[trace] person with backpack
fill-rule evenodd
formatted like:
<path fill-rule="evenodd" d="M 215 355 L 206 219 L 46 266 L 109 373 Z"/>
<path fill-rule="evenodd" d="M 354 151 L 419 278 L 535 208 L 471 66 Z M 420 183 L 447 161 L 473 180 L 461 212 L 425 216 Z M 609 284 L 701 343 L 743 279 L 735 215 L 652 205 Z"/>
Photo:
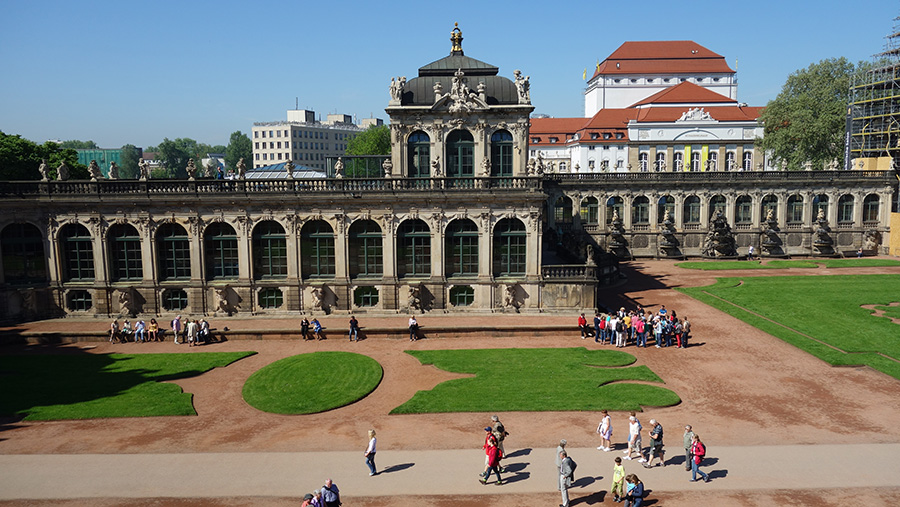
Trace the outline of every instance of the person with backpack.
<path fill-rule="evenodd" d="M 571 487 L 574 477 L 574 472 L 577 466 L 577 465 L 572 458 L 568 457 L 567 452 L 564 450 L 558 453 L 560 459 L 559 474 L 559 486 L 558 488 L 561 493 L 562 501 L 562 507 L 569 507 L 569 501 L 568 488 Z"/>
<path fill-rule="evenodd" d="M 321 489 L 321 493 L 326 507 L 340 507 L 341 503 L 339 490 L 336 484 L 330 478 L 326 480 L 324 485 Z"/>
<path fill-rule="evenodd" d="M 689 482 L 696 482 L 696 475 L 699 473 L 705 483 L 710 481 L 709 475 L 698 469 L 701 463 L 706 454 L 706 450 L 705 445 L 701 442 L 700 437 L 695 433 L 692 438 L 691 455 L 692 458 L 691 463 L 691 467 L 692 477 Z"/>
<path fill-rule="evenodd" d="M 487 445 L 486 454 L 488 462 L 488 468 L 483 477 L 479 480 L 483 484 L 487 484 L 489 477 L 490 479 L 491 471 L 495 473 L 497 478 L 496 485 L 500 485 L 504 484 L 500 474 L 500 461 L 503 457 L 503 454 L 496 442 L 494 438 L 489 438 L 486 444 Z"/>
<path fill-rule="evenodd" d="M 496 441 L 496 445 L 501 450 L 501 454 L 505 456 L 504 439 L 510 434 L 505 429 L 505 427 L 496 414 L 491 417 L 491 431 Z M 501 471 L 504 471 L 501 467 Z"/>

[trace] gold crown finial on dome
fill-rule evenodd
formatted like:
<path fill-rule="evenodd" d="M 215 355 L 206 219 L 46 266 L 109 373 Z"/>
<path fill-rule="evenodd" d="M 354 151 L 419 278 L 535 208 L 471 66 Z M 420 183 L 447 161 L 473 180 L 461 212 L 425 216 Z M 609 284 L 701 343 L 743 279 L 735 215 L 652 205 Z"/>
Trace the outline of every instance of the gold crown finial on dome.
<path fill-rule="evenodd" d="M 463 39 L 461 31 L 458 27 L 458 23 L 455 23 L 455 28 L 451 31 L 451 35 L 450 39 L 452 44 L 451 54 L 455 54 L 457 53 L 462 54 L 463 52 L 461 43 Z"/>

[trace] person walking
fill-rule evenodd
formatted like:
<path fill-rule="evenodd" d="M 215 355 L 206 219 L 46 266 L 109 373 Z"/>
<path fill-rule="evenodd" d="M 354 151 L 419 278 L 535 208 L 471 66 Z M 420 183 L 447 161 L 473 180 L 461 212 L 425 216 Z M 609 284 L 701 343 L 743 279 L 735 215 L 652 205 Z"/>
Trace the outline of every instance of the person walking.
<path fill-rule="evenodd" d="M 567 444 L 567 439 L 561 439 L 557 448 L 556 455 L 556 464 L 555 464 L 557 471 L 562 463 L 561 462 L 560 453 L 564 451 Z"/>
<path fill-rule="evenodd" d="M 599 312 L 596 312 L 593 320 L 594 328 L 594 339 L 595 343 L 601 342 L 601 333 L 602 329 L 601 328 L 603 320 L 602 320 Z"/>
<path fill-rule="evenodd" d="M 115 343 L 119 341 L 119 325 L 117 320 L 115 320 L 110 324 L 109 339 L 109 343 Z"/>
<path fill-rule="evenodd" d="M 562 450 L 558 455 L 560 461 L 559 472 L 559 484 L 558 488 L 561 493 L 562 501 L 562 507 L 569 507 L 569 501 L 568 488 L 572 485 L 575 466 L 574 461 L 568 456 L 566 451 Z"/>
<path fill-rule="evenodd" d="M 324 501 L 325 507 L 338 507 L 341 505 L 340 494 L 339 490 L 336 484 L 334 484 L 331 478 L 327 478 L 321 490 L 322 497 Z"/>
<path fill-rule="evenodd" d="M 355 316 L 351 315 L 349 322 L 349 339 L 351 342 L 358 341 L 359 324 Z"/>
<path fill-rule="evenodd" d="M 410 341 L 415 341 L 418 339 L 417 335 L 419 326 L 415 317 L 416 316 L 411 316 L 408 322 L 409 333 L 409 337 Z"/>
<path fill-rule="evenodd" d="M 635 474 L 630 474 L 625 477 L 626 485 L 625 507 L 640 507 L 643 505 L 644 487 L 643 483 L 640 480 Z"/>
<path fill-rule="evenodd" d="M 310 340 L 309 332 L 310 328 L 310 323 L 308 319 L 304 316 L 301 322 L 300 328 L 301 336 L 304 341 Z"/>
<path fill-rule="evenodd" d="M 610 417 L 607 410 L 601 410 L 602 418 L 599 424 L 596 432 L 601 435 L 601 445 L 596 449 L 608 452 L 611 450 L 611 446 L 610 441 L 612 434 L 611 418 Z"/>
<path fill-rule="evenodd" d="M 366 458 L 366 463 L 370 471 L 369 475 L 372 476 L 377 475 L 375 463 L 376 445 L 376 433 L 374 429 L 370 429 L 368 432 L 368 436 L 369 440 L 367 448 L 364 455 Z"/>
<path fill-rule="evenodd" d="M 620 502 L 624 495 L 624 485 L 625 473 L 621 458 L 617 456 L 614 461 L 615 462 L 612 479 L 611 494 L 614 494 L 614 502 Z"/>
<path fill-rule="evenodd" d="M 589 336 L 590 333 L 588 329 L 587 322 L 586 318 L 584 313 L 581 313 L 577 320 L 581 333 L 581 338 L 584 339 Z"/>
<path fill-rule="evenodd" d="M 182 326 L 181 315 L 178 315 L 171 323 L 171 327 L 174 337 L 174 344 L 180 344 L 179 340 L 179 336 L 181 335 L 183 327 Z"/>
<path fill-rule="evenodd" d="M 661 466 L 665 467 L 665 462 L 663 446 L 663 426 L 654 419 L 651 419 L 649 422 L 651 429 L 649 432 L 650 439 L 651 437 L 649 454 L 647 462 L 642 464 L 645 468 L 652 468 L 654 458 L 659 457 Z"/>
<path fill-rule="evenodd" d="M 691 462 L 691 456 L 694 432 L 692 430 L 692 425 L 685 425 L 685 431 L 683 437 L 683 442 L 685 453 L 685 471 L 691 471 L 692 467 Z"/>
<path fill-rule="evenodd" d="M 505 429 L 505 427 L 496 414 L 491 417 L 491 431 L 503 456 L 506 455 L 504 443 L 505 439 L 509 434 Z M 506 471 L 501 468 L 501 471 Z"/>
<path fill-rule="evenodd" d="M 637 452 L 637 454 L 641 463 L 645 462 L 641 450 L 642 439 L 641 436 L 642 427 L 634 412 L 629 417 L 629 436 L 628 447 L 624 452 L 626 460 L 632 460 L 632 452 Z"/>
<path fill-rule="evenodd" d="M 190 347 L 193 347 L 195 345 L 198 331 L 198 324 L 196 320 L 190 320 L 189 318 L 186 327 L 186 336 Z"/>
<path fill-rule="evenodd" d="M 488 467 L 484 476 L 479 480 L 483 484 L 487 484 L 492 471 L 495 473 L 497 478 L 496 485 L 500 485 L 504 484 L 501 476 L 500 467 L 500 461 L 503 456 L 495 440 L 492 437 L 489 441 L 486 453 L 488 461 Z"/>
<path fill-rule="evenodd" d="M 696 482 L 696 475 L 698 474 L 702 477 L 704 482 L 709 482 L 710 480 L 709 475 L 698 469 L 706 453 L 705 445 L 701 442 L 700 438 L 697 434 L 693 434 L 692 438 L 691 457 L 691 465 L 692 477 L 689 482 Z"/>

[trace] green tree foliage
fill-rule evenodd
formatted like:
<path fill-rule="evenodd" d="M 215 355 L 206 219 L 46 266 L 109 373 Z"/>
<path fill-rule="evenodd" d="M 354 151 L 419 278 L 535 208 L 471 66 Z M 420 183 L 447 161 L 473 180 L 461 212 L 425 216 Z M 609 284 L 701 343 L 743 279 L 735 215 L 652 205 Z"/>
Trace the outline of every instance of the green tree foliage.
<path fill-rule="evenodd" d="M 377 126 L 372 125 L 362 133 L 351 139 L 348 143 L 346 151 L 346 155 L 388 155 L 391 151 L 391 143 L 389 127 L 385 125 Z"/>
<path fill-rule="evenodd" d="M 829 161 L 842 158 L 846 116 L 850 81 L 855 69 L 854 64 L 842 57 L 823 60 L 791 74 L 777 97 L 768 103 L 759 120 L 764 127 L 764 137 L 760 142 L 764 150 L 771 151 L 779 162 L 786 161 L 789 169 L 800 170 L 808 160 L 814 168 L 820 169 Z"/>
<path fill-rule="evenodd" d="M 121 147 L 119 177 L 125 179 L 134 179 L 138 177 L 139 173 L 139 168 L 138 166 L 139 160 L 142 156 L 142 152 L 133 145 L 127 144 Z"/>
<path fill-rule="evenodd" d="M 99 147 L 94 141 L 90 140 L 86 141 L 74 140 L 63 141 L 60 145 L 62 148 L 75 149 L 99 149 Z"/>
<path fill-rule="evenodd" d="M 252 167 L 252 144 L 249 136 L 240 131 L 236 131 L 231 134 L 227 148 L 224 150 L 225 156 L 225 164 L 227 169 L 236 170 L 236 166 L 239 160 L 243 157 L 247 165 Z"/>
<path fill-rule="evenodd" d="M 47 159 L 51 178 L 56 179 L 56 169 L 64 160 L 70 169 L 70 179 L 88 179 L 87 167 L 78 163 L 77 152 L 73 149 L 62 148 L 60 144 L 49 141 L 41 145 L 37 144 L 18 135 L 9 135 L 0 131 L 0 180 L 40 180 L 38 169 L 42 159 Z"/>
<path fill-rule="evenodd" d="M 198 145 L 195 140 L 188 138 L 177 138 L 173 141 L 165 137 L 163 141 L 156 149 L 158 157 L 166 171 L 169 178 L 178 178 L 183 179 L 187 178 L 186 167 L 189 159 L 196 156 Z M 195 165 L 199 164 L 199 160 L 195 160 Z"/>

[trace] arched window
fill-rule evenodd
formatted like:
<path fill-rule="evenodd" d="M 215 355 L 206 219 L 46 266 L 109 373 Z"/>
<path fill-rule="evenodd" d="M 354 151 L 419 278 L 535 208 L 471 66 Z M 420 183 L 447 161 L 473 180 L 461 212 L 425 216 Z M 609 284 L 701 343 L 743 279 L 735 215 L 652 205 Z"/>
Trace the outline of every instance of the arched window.
<path fill-rule="evenodd" d="M 656 171 L 662 171 L 666 164 L 666 151 L 657 151 L 656 156 L 655 167 Z"/>
<path fill-rule="evenodd" d="M 725 171 L 731 171 L 736 169 L 735 156 L 736 156 L 735 152 L 731 151 L 727 151 L 725 154 Z"/>
<path fill-rule="evenodd" d="M 690 170 L 693 172 L 700 172 L 701 168 L 701 158 L 702 154 L 700 151 L 692 150 L 691 155 L 691 161 Z"/>
<path fill-rule="evenodd" d="M 863 222 L 869 224 L 874 223 L 879 221 L 879 214 L 880 200 L 878 195 L 874 194 L 869 194 L 864 198 L 863 207 Z"/>
<path fill-rule="evenodd" d="M 771 195 L 771 194 L 764 197 L 761 203 L 761 221 L 765 221 L 770 210 L 772 215 L 777 218 L 777 213 L 778 199 L 775 195 Z"/>
<path fill-rule="evenodd" d="M 447 276 L 477 276 L 479 271 L 479 256 L 478 241 L 479 233 L 476 225 L 472 220 L 466 219 L 452 221 L 448 226 L 446 236 L 446 245 L 447 261 L 446 268 Z"/>
<path fill-rule="evenodd" d="M 650 206 L 649 199 L 645 196 L 637 196 L 632 203 L 632 225 L 648 225 L 650 222 L 649 216 L 650 210 Z"/>
<path fill-rule="evenodd" d="M 502 219 L 495 227 L 494 234 L 494 274 L 499 277 L 506 276 L 524 275 L 526 270 L 526 254 L 527 242 L 525 225 L 518 219 Z"/>
<path fill-rule="evenodd" d="M 109 228 L 107 235 L 109 252 L 110 276 L 112 281 L 142 280 L 141 239 L 136 229 L 128 224 L 117 224 Z"/>
<path fill-rule="evenodd" d="M 61 256 L 63 266 L 64 278 L 68 281 L 87 281 L 94 280 L 95 275 L 94 270 L 92 239 L 87 228 L 80 224 L 66 224 L 59 233 Z"/>
<path fill-rule="evenodd" d="M 383 273 L 383 254 L 382 231 L 378 224 L 371 220 L 358 220 L 352 224 L 349 230 L 349 244 L 350 276 L 354 278 L 359 277 L 381 277 Z"/>
<path fill-rule="evenodd" d="M 399 277 L 425 277 L 430 275 L 430 255 L 431 237 L 430 230 L 426 223 L 419 219 L 411 219 L 403 222 L 399 229 L 397 237 L 398 273 Z"/>
<path fill-rule="evenodd" d="M 0 245 L 2 245 L 2 259 L 5 281 L 9 284 L 20 284 L 43 283 L 47 281 L 46 262 L 43 246 L 43 236 L 36 226 L 26 223 L 14 223 L 6 226 L 0 235 Z"/>
<path fill-rule="evenodd" d="M 658 212 L 657 223 L 662 223 L 664 219 L 665 213 L 668 210 L 670 217 L 675 217 L 675 199 L 671 196 L 667 195 L 659 198 L 658 204 Z"/>
<path fill-rule="evenodd" d="M 427 178 L 430 174 L 430 139 L 428 135 L 421 131 L 416 131 L 409 136 L 407 145 L 408 155 L 408 165 L 409 177 L 414 178 Z"/>
<path fill-rule="evenodd" d="M 568 167 L 566 162 L 560 162 L 559 168 L 560 170 L 560 172 L 567 172 L 567 167 Z"/>
<path fill-rule="evenodd" d="M 684 171 L 684 153 L 681 151 L 676 151 L 674 154 L 674 159 L 673 164 L 670 170 L 674 172 L 679 171 Z"/>
<path fill-rule="evenodd" d="M 253 230 L 252 240 L 253 246 L 253 275 L 255 279 L 282 279 L 287 277 L 287 247 L 285 230 L 279 223 L 273 220 L 267 220 L 258 224 Z"/>
<path fill-rule="evenodd" d="M 799 223 L 803 221 L 803 212 L 804 204 L 803 197 L 797 194 L 796 194 L 789 197 L 787 203 L 787 216 L 786 223 Z"/>
<path fill-rule="evenodd" d="M 594 197 L 588 197 L 583 199 L 580 206 L 580 216 L 581 220 L 584 225 L 597 225 L 599 222 L 599 201 Z"/>
<path fill-rule="evenodd" d="M 735 203 L 735 224 L 750 224 L 752 221 L 752 200 L 750 196 L 746 195 L 739 196 Z"/>
<path fill-rule="evenodd" d="M 447 136 L 446 177 L 472 177 L 474 174 L 474 140 L 472 134 L 466 130 L 454 130 Z"/>
<path fill-rule="evenodd" d="M 639 166 L 641 172 L 648 172 L 649 168 L 649 152 L 640 152 L 638 156 Z"/>
<path fill-rule="evenodd" d="M 742 171 L 751 171 L 752 169 L 753 155 L 752 151 L 745 150 L 742 155 Z"/>
<path fill-rule="evenodd" d="M 718 162 L 717 158 L 718 154 L 716 151 L 711 150 L 708 154 L 707 163 L 707 171 L 718 171 Z"/>
<path fill-rule="evenodd" d="M 838 208 L 838 223 L 854 223 L 854 197 L 849 194 L 839 197 Z"/>
<path fill-rule="evenodd" d="M 333 230 L 330 224 L 323 220 L 314 220 L 305 224 L 301 230 L 301 266 L 303 278 L 332 278 L 335 274 L 335 240 Z"/>
<path fill-rule="evenodd" d="M 618 216 L 619 220 L 624 219 L 623 211 L 624 207 L 624 202 L 622 198 L 617 196 L 615 197 L 611 197 L 607 200 L 606 207 L 606 224 L 608 225 L 612 223 L 614 216 Z"/>
<path fill-rule="evenodd" d="M 226 279 L 236 279 L 239 275 L 239 266 L 237 236 L 234 229 L 228 224 L 221 222 L 210 224 L 206 229 L 204 235 L 206 274 L 207 279 L 211 280 Z"/>
<path fill-rule="evenodd" d="M 693 195 L 686 198 L 683 205 L 683 223 L 688 224 L 699 224 L 701 216 L 700 211 L 701 202 L 698 196 Z"/>
<path fill-rule="evenodd" d="M 828 196 L 824 194 L 820 194 L 813 197 L 812 204 L 813 202 L 813 222 L 815 222 L 818 214 L 820 210 L 822 210 L 827 220 L 828 214 L 828 209 L 829 201 Z"/>
<path fill-rule="evenodd" d="M 186 231 L 181 225 L 173 223 L 167 223 L 160 226 L 156 233 L 156 239 L 159 280 L 178 280 L 189 279 L 191 275 L 190 254 L 190 242 Z"/>
<path fill-rule="evenodd" d="M 559 196 L 554 205 L 554 223 L 558 226 L 570 226 L 573 221 L 573 205 L 571 199 L 565 196 Z"/>
<path fill-rule="evenodd" d="M 513 156 L 512 147 L 513 149 L 513 137 L 507 130 L 500 130 L 492 134 L 491 139 L 491 176 L 512 176 Z"/>
<path fill-rule="evenodd" d="M 709 205 L 709 218 L 711 219 L 715 215 L 717 211 L 721 211 L 724 216 L 726 212 L 726 205 L 727 201 L 725 197 L 721 195 L 716 195 L 710 198 Z"/>

